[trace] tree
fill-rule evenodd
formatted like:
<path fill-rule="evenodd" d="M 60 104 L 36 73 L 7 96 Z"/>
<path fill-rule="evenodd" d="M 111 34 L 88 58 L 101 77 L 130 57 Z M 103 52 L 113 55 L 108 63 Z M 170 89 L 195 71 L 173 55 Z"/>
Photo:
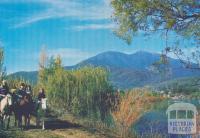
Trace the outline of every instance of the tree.
<path fill-rule="evenodd" d="M 39 60 L 40 58 L 39 65 L 40 70 L 41 68 L 45 68 L 47 64 L 47 62 L 48 56 L 45 48 L 44 46 L 41 50 Z"/>
<path fill-rule="evenodd" d="M 200 66 L 193 65 L 192 62 L 200 65 L 200 51 L 199 47 L 200 41 L 200 0 L 113 0 L 112 5 L 114 9 L 114 20 L 118 23 L 119 27 L 117 31 L 116 30 L 117 35 L 124 39 L 129 43 L 131 42 L 132 36 L 137 34 L 137 32 L 142 31 L 146 33 L 150 33 L 160 31 L 164 32 L 166 36 L 166 47 L 164 51 L 163 50 L 163 55 L 169 52 L 173 52 L 187 68 L 200 69 Z M 168 38 L 168 32 L 170 31 L 176 32 L 180 36 L 184 38 L 192 38 L 195 43 L 197 50 L 195 50 L 188 55 L 188 50 L 186 53 L 179 45 L 181 44 L 176 44 L 169 46 L 167 42 Z"/>
<path fill-rule="evenodd" d="M 45 61 L 45 65 L 40 63 L 39 80 L 39 86 L 45 89 L 49 104 L 51 108 L 61 114 L 67 111 L 72 113 L 77 116 L 86 117 L 93 119 L 98 119 L 105 120 L 106 116 L 109 112 L 110 106 L 105 103 L 106 98 L 102 96 L 112 92 L 112 88 L 109 83 L 108 78 L 108 73 L 106 69 L 99 67 L 83 67 L 79 69 L 71 70 L 65 70 L 62 65 L 62 61 L 60 56 L 52 57 Z"/>
<path fill-rule="evenodd" d="M 40 86 L 41 84 L 43 88 L 43 82 L 46 80 L 44 79 L 48 79 L 44 76 L 47 76 L 45 74 L 45 70 L 47 66 L 48 58 L 48 56 L 44 47 L 43 47 L 40 53 L 39 60 L 39 69 L 38 78 L 39 82 L 38 80 Z"/>
<path fill-rule="evenodd" d="M 6 69 L 4 65 L 4 52 L 3 48 L 0 47 L 0 80 L 3 81 L 1 80 L 5 79 L 6 75 Z"/>
<path fill-rule="evenodd" d="M 114 16 L 116 20 L 119 25 L 119 35 L 123 37 L 124 38 L 126 38 L 140 30 L 142 30 L 146 32 L 150 31 L 165 30 L 171 30 L 185 36 L 193 36 L 197 39 L 199 40 L 200 38 L 200 1 L 198 0 L 113 0 L 112 3 L 113 8 L 114 6 L 115 13 L 114 11 Z"/>
<path fill-rule="evenodd" d="M 145 89 L 133 89 L 133 90 L 126 92 L 124 96 L 122 96 L 120 102 L 118 106 L 118 110 L 113 111 L 112 114 L 116 126 L 119 131 L 122 138 L 126 138 L 128 136 L 129 132 L 129 130 L 134 123 L 146 112 L 150 110 L 152 105 L 161 100 L 163 100 L 164 99 L 160 96 L 154 96 L 149 90 Z"/>

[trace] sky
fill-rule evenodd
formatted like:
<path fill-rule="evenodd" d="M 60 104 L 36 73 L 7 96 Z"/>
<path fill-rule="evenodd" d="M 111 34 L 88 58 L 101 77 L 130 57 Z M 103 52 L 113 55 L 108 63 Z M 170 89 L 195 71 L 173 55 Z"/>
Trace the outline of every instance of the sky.
<path fill-rule="evenodd" d="M 19 71 L 32 71 L 38 69 L 39 55 L 42 48 L 45 48 L 49 56 L 53 56 L 60 55 L 64 66 L 74 65 L 83 60 L 105 51 L 117 51 L 127 53 L 133 53 L 137 51 L 142 50 L 153 52 L 160 52 L 163 48 L 165 44 L 164 39 L 159 33 L 155 34 L 150 37 L 144 37 L 144 35 L 139 33 L 132 41 L 131 45 L 129 45 L 114 34 L 114 30 L 116 29 L 116 24 L 111 17 L 113 13 L 113 10 L 110 4 L 110 0 L 0 0 L 0 46 L 4 48 L 5 54 L 5 59 L 4 63 L 8 73 L 11 73 Z"/>

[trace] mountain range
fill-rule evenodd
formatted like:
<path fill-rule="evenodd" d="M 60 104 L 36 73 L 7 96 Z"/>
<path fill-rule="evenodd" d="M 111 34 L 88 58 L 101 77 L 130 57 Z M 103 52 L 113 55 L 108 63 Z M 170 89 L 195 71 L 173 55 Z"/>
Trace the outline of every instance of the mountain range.
<path fill-rule="evenodd" d="M 186 77 L 193 77 L 200 76 L 200 71 L 197 70 L 185 69 L 178 59 L 168 58 L 169 63 L 167 66 L 168 71 L 166 76 L 162 71 L 166 68 L 160 67 L 164 68 L 160 70 L 161 72 L 159 72 L 155 70 L 153 65 L 154 63 L 159 61 L 160 59 L 160 55 L 155 53 L 151 53 L 143 51 L 139 51 L 135 53 L 131 54 L 127 54 L 119 52 L 109 51 L 107 52 L 101 53 L 93 57 L 87 59 L 73 66 L 65 66 L 64 68 L 69 70 L 81 68 L 81 67 L 89 65 L 96 67 L 98 66 L 103 67 L 109 70 L 109 77 L 110 81 L 114 87 L 123 89 L 127 89 L 137 87 L 141 87 L 147 85 L 152 85 L 160 83 L 165 81 L 170 80 Z M 9 75 L 9 77 L 17 78 L 20 77 L 33 83 L 37 83 L 37 76 L 38 72 L 36 71 L 28 72 L 20 71 L 22 72 L 17 72 Z"/>

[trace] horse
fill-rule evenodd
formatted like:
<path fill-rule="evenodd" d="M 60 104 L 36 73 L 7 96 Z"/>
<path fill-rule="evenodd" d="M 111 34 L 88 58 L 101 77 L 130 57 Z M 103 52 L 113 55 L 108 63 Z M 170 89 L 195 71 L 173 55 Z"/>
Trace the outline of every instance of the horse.
<path fill-rule="evenodd" d="M 4 125 L 6 124 L 4 124 L 6 119 L 8 119 L 7 125 L 6 128 L 7 130 L 9 127 L 11 113 L 12 99 L 11 95 L 9 94 L 5 95 L 1 95 L 3 98 L 0 103 L 0 112 L 1 124 L 4 129 Z"/>
<path fill-rule="evenodd" d="M 33 109 L 33 103 L 31 98 L 30 95 L 26 94 L 28 95 L 25 95 L 18 99 L 13 106 L 13 111 L 15 115 L 15 126 L 16 124 L 16 120 L 18 123 L 18 127 L 22 129 L 22 119 L 24 116 L 24 127 L 27 128 L 30 126 L 30 116 Z"/>
<path fill-rule="evenodd" d="M 45 104 L 42 105 L 43 102 L 41 102 L 39 103 L 37 99 L 33 100 L 29 94 L 27 94 L 24 96 L 20 96 L 14 93 L 13 98 L 14 103 L 12 107 L 12 112 L 14 113 L 15 117 L 15 126 L 17 126 L 22 129 L 22 119 L 24 116 L 24 126 L 26 130 L 30 125 L 30 117 L 32 116 L 36 118 L 36 126 L 39 126 L 39 121 L 40 116 L 38 112 L 38 111 L 41 107 L 44 111 L 44 107 L 46 108 L 46 99 L 41 100 L 45 102 Z M 44 125 L 44 122 L 43 123 Z"/>
<path fill-rule="evenodd" d="M 41 122 L 40 121 L 40 117 L 44 118 L 42 120 L 42 127 L 43 131 L 45 128 L 45 124 L 43 123 L 45 123 L 44 119 L 47 107 L 47 98 L 41 98 L 40 104 L 38 109 L 40 109 L 40 113 L 41 114 L 37 115 L 37 121 Z M 39 124 L 40 123 L 36 124 L 39 125 Z"/>

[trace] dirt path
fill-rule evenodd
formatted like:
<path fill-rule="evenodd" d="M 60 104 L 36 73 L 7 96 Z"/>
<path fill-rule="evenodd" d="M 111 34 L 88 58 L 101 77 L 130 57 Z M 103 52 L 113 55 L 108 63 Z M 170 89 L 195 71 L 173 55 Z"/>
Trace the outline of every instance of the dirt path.
<path fill-rule="evenodd" d="M 35 125 L 33 126 L 28 130 L 23 131 L 19 130 L 16 130 L 16 128 L 10 129 L 12 130 L 8 131 L 12 133 L 12 137 L 19 138 L 110 138 L 110 136 L 103 134 L 103 133 L 93 129 L 89 129 L 79 125 L 71 123 L 71 122 L 65 120 L 53 119 L 55 120 L 47 121 L 45 123 L 45 130 L 43 130 L 40 128 L 36 128 Z"/>
<path fill-rule="evenodd" d="M 68 138 L 106 138 L 106 136 L 105 136 L 99 132 L 95 131 L 90 131 L 83 127 L 79 125 L 70 123 L 70 122 L 62 120 L 54 119 L 56 120 L 53 120 L 45 122 L 45 130 L 38 129 L 36 130 L 32 129 L 28 131 L 25 131 L 25 134 L 28 134 L 26 135 L 34 138 L 35 137 L 39 138 L 36 135 L 40 136 L 40 138 L 45 137 L 43 138 L 50 137 Z"/>

